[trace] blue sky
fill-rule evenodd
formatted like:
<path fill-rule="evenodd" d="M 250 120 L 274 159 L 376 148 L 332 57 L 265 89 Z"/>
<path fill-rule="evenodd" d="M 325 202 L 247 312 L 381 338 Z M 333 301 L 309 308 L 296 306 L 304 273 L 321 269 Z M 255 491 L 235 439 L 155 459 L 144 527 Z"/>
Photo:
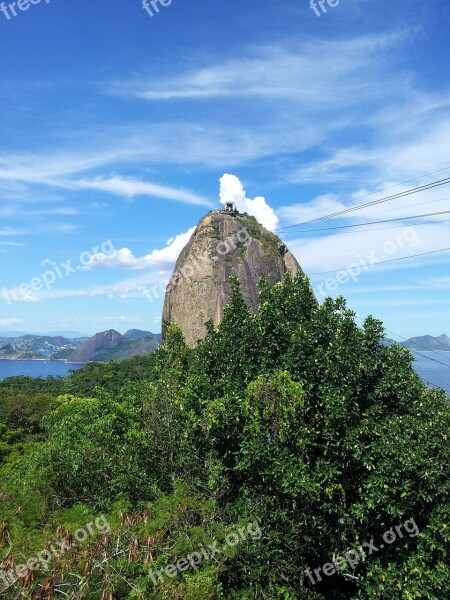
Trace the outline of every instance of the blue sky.
<path fill-rule="evenodd" d="M 310 231 L 450 210 L 450 185 L 443 186 L 299 228 L 292 225 L 450 176 L 449 8 L 447 0 L 343 1 L 318 18 L 307 0 L 280 0 L 276 2 L 175 0 L 151 17 L 137 0 L 119 3 L 103 0 L 82 4 L 73 0 L 43 0 L 23 11 L 0 13 L 0 240 L 1 290 L 23 289 L 15 297 L 0 295 L 0 330 L 40 331 L 71 330 L 93 333 L 114 327 L 122 332 L 133 327 L 159 332 L 163 293 L 144 294 L 153 286 L 162 287 L 197 221 L 211 208 L 219 206 L 220 180 L 225 173 L 237 176 L 246 190 L 246 205 L 263 221 L 268 214 L 310 278 L 317 293 L 343 294 L 361 318 L 371 313 L 383 320 L 388 330 L 403 336 L 450 333 L 448 251 L 400 261 L 403 257 L 450 247 L 449 214 L 346 229 Z M 45 272 L 46 286 L 36 284 Z M 394 262 L 371 266 L 383 258 Z M 242 197 L 237 180 L 229 179 Z"/>

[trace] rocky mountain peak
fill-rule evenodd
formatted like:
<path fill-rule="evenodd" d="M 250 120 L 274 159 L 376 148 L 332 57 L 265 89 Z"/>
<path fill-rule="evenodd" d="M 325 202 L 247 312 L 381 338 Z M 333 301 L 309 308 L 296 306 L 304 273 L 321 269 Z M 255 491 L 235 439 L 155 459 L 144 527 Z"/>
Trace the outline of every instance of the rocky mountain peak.
<path fill-rule="evenodd" d="M 111 329 L 107 331 L 99 333 L 95 335 L 87 341 L 70 356 L 70 361 L 82 363 L 89 362 L 94 356 L 96 357 L 109 351 L 114 350 L 121 344 L 123 337 L 119 332 Z"/>
<path fill-rule="evenodd" d="M 211 318 L 217 326 L 220 321 L 231 293 L 229 281 L 230 276 L 237 276 L 244 298 L 251 310 L 256 313 L 258 302 L 258 284 L 261 277 L 265 277 L 270 285 L 274 285 L 283 279 L 286 272 L 295 275 L 301 268 L 293 255 L 281 240 L 258 223 L 254 217 L 234 211 L 213 210 L 201 219 L 190 240 L 181 253 L 178 259 L 166 292 L 163 314 L 163 333 L 168 323 L 175 322 L 181 326 L 187 343 L 192 347 L 206 335 L 205 322 Z"/>

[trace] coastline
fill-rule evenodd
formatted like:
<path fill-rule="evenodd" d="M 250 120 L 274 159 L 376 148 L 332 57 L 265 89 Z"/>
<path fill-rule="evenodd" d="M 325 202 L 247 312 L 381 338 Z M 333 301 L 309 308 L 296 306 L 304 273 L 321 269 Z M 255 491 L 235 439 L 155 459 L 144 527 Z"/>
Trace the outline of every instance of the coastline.
<path fill-rule="evenodd" d="M 65 364 L 83 365 L 88 363 L 82 362 L 70 362 L 63 359 L 36 358 L 12 358 L 0 357 L 0 361 L 17 362 L 27 361 L 40 362 L 57 362 Z"/>

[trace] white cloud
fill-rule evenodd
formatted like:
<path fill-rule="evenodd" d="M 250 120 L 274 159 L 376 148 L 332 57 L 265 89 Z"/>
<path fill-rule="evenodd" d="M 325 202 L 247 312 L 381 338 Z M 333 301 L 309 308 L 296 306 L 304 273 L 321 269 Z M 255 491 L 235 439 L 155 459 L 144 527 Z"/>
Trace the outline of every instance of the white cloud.
<path fill-rule="evenodd" d="M 227 202 L 233 202 L 240 212 L 245 212 L 255 217 L 268 231 L 273 231 L 277 228 L 279 221 L 273 209 L 267 203 L 264 197 L 259 196 L 253 199 L 247 198 L 245 191 L 241 182 L 235 175 L 228 174 L 224 174 L 220 181 L 220 201 L 223 205 Z"/>
<path fill-rule="evenodd" d="M 376 72 L 376 60 L 381 52 L 387 50 L 402 40 L 403 33 L 375 36 L 365 36 L 339 41 L 319 40 L 298 45 L 291 43 L 289 47 L 271 46 L 252 47 L 242 57 L 210 65 L 191 71 L 186 70 L 183 74 L 168 77 L 158 73 L 151 78 L 142 77 L 114 84 L 109 91 L 123 96 L 134 96 L 148 101 L 182 100 L 244 97 L 275 100 L 291 101 L 319 106 L 329 103 L 340 105 L 343 101 L 351 99 L 353 104 L 358 103 L 362 96 L 370 96 L 372 92 L 367 87 L 367 79 L 370 75 L 363 69 L 369 61 Z M 374 91 L 379 95 L 389 93 L 388 87 Z M 330 55 L 333 57 L 333 69 L 329 68 Z"/>
<path fill-rule="evenodd" d="M 23 323 L 23 321 L 19 319 L 15 318 L 8 318 L 6 319 L 0 319 L 0 326 L 5 327 L 15 326 Z"/>
<path fill-rule="evenodd" d="M 156 249 L 147 255 L 138 258 L 134 256 L 131 250 L 127 248 L 123 248 L 109 255 L 102 253 L 92 256 L 87 267 L 91 268 L 96 266 L 100 266 L 116 268 L 135 269 L 158 268 L 171 265 L 176 261 L 182 249 L 186 246 L 196 227 L 192 227 L 186 232 L 168 240 L 166 247 L 162 249 Z"/>
<path fill-rule="evenodd" d="M 410 107 L 406 107 L 404 119 L 409 123 L 409 132 L 398 132 L 393 123 L 386 126 L 382 121 L 377 124 L 379 139 L 365 146 L 339 148 L 327 156 L 312 163 L 304 165 L 291 174 L 290 180 L 295 183 L 318 182 L 337 182 L 355 178 L 356 173 L 362 180 L 382 182 L 389 181 L 396 183 L 447 167 L 450 163 L 450 148 L 448 142 L 450 134 L 450 120 L 446 114 L 441 114 L 439 110 L 428 113 L 416 128 L 410 123 L 413 118 L 408 112 Z M 444 171 L 433 176 L 437 179 L 449 176 Z M 412 187 L 425 183 L 420 181 L 411 183 Z"/>
<path fill-rule="evenodd" d="M 64 159 L 57 155 L 16 155 L 0 156 L 0 182 L 6 185 L 41 185 L 51 188 L 71 190 L 94 190 L 107 192 L 125 198 L 132 198 L 136 196 L 146 196 L 181 202 L 194 205 L 212 206 L 208 200 L 197 194 L 186 190 L 144 181 L 138 179 L 119 176 L 86 178 L 77 179 L 76 175 L 95 169 L 103 168 L 113 164 L 123 165 L 127 163 L 145 160 L 157 160 L 160 154 L 163 161 L 173 162 L 168 155 L 163 153 L 164 143 L 167 147 L 166 137 L 180 137 L 176 131 L 165 134 L 161 133 L 149 137 L 156 137 L 154 144 L 136 139 L 136 132 L 130 132 L 128 140 L 122 141 L 120 153 L 110 153 L 94 150 L 90 156 L 83 158 L 69 153 Z M 74 216 L 78 210 L 68 207 L 51 209 L 35 211 L 31 214 L 42 215 L 60 214 Z M 12 198 L 17 201 L 28 200 L 27 187 L 20 187 L 14 191 Z M 111 140 L 111 146 L 115 143 Z"/>
<path fill-rule="evenodd" d="M 294 43 L 253 47 L 226 62 L 212 62 L 194 70 L 183 69 L 182 74 L 158 73 L 155 63 L 152 77 L 142 76 L 115 84 L 113 91 L 127 97 L 146 98 L 153 100 L 217 98 L 221 102 L 217 112 L 202 110 L 201 104 L 188 111 L 189 119 L 110 127 L 102 137 L 81 126 L 77 137 L 84 150 L 77 152 L 73 149 L 56 153 L 0 155 L 0 177 L 10 186 L 35 183 L 62 189 L 96 189 L 124 197 L 146 195 L 207 206 L 209 201 L 194 193 L 146 181 L 142 176 L 135 179 L 103 173 L 136 165 L 142 168 L 157 164 L 204 165 L 229 169 L 251 160 L 280 155 L 277 165 L 291 171 L 291 182 L 355 179 L 352 169 L 364 169 L 377 183 L 389 176 L 398 182 L 406 169 L 415 173 L 438 159 L 442 162 L 448 158 L 448 131 L 442 131 L 438 141 L 441 124 L 445 124 L 450 98 L 444 93 L 434 96 L 422 90 L 421 82 L 405 71 L 402 62 L 402 41 L 408 36 L 413 39 L 414 34 L 403 33 L 352 38 L 335 41 L 318 39 L 301 44 Z M 317 162 L 292 166 L 291 155 L 311 148 L 326 150 Z M 342 139 L 350 140 L 355 132 L 360 143 L 342 147 Z M 240 109 L 223 111 L 223 100 Z M 420 149 L 420 138 L 426 138 L 428 132 L 430 140 Z M 26 190 L 18 190 L 15 197 L 23 198 Z M 398 55 L 399 64 L 391 63 Z M 331 70 L 329 56 L 334 56 Z"/>
<path fill-rule="evenodd" d="M 337 233 L 331 229 L 336 226 L 361 224 L 379 221 L 386 221 L 379 224 L 380 228 L 384 226 L 395 227 L 395 221 L 390 223 L 387 221 L 418 215 L 418 216 L 402 223 L 406 226 L 410 223 L 414 225 L 421 222 L 435 223 L 438 227 L 449 218 L 441 214 L 449 210 L 450 190 L 445 187 L 438 187 L 421 192 L 415 195 L 409 195 L 347 213 L 335 218 L 305 225 L 300 224 L 347 209 L 355 207 L 407 191 L 413 187 L 426 183 L 426 179 L 404 185 L 396 185 L 388 181 L 380 185 L 381 191 L 367 194 L 367 190 L 360 190 L 348 196 L 333 194 L 323 194 L 303 203 L 282 206 L 277 211 L 284 223 L 280 229 L 282 233 L 288 234 L 299 230 L 294 227 L 288 227 L 297 223 L 300 231 L 317 230 L 323 229 L 323 237 L 327 235 L 325 229 L 330 228 L 330 234 Z M 431 215 L 421 219 L 420 215 Z M 403 225 L 400 220 L 397 225 Z"/>
<path fill-rule="evenodd" d="M 115 268 L 136 269 L 159 268 L 163 266 L 170 266 L 175 263 L 180 253 L 190 239 L 195 229 L 195 226 L 186 232 L 168 240 L 166 247 L 154 250 L 150 253 L 142 257 L 135 257 L 132 251 L 128 248 L 123 248 L 109 255 L 99 253 L 91 257 L 87 268 L 101 266 Z M 254 216 L 263 226 L 272 231 L 276 229 L 279 221 L 275 213 L 262 196 L 251 199 L 247 198 L 241 182 L 235 175 L 225 174 L 220 181 L 220 200 L 223 204 L 228 201 L 234 202 L 239 210 Z M 133 184 L 131 190 L 135 189 Z"/>
<path fill-rule="evenodd" d="M 307 274 L 317 273 L 345 269 L 350 265 L 362 261 L 366 264 L 370 264 L 373 259 L 381 261 L 401 258 L 444 248 L 449 247 L 450 223 L 422 226 L 375 230 L 370 231 L 332 232 L 326 237 L 309 237 L 300 233 L 296 239 L 285 240 L 289 248 L 293 253 Z M 388 263 L 371 268 L 370 271 L 376 271 L 396 269 L 402 269 L 447 262 L 450 254 L 442 253 Z"/>
<path fill-rule="evenodd" d="M 131 277 L 118 281 L 102 285 L 94 285 L 88 288 L 74 289 L 59 289 L 43 290 L 36 293 L 40 300 L 71 298 L 87 299 L 101 297 L 105 296 L 110 299 L 144 298 L 146 289 L 155 286 L 158 290 L 158 298 L 164 298 L 165 288 L 169 280 L 172 270 L 172 265 L 168 265 L 168 270 L 157 270 L 151 269 L 140 271 Z M 3 299 L 0 294 L 0 301 Z"/>
<path fill-rule="evenodd" d="M 140 181 L 135 179 L 119 177 L 115 176 L 108 179 L 98 178 L 91 180 L 81 180 L 74 182 L 74 186 L 81 189 L 90 189 L 109 192 L 109 193 L 123 197 L 130 198 L 137 196 L 147 196 L 154 197 L 196 205 L 211 206 L 209 201 L 196 194 L 171 187 L 163 186 L 152 183 Z"/>
<path fill-rule="evenodd" d="M 413 39 L 414 33 L 400 33 L 333 40 L 318 39 L 300 44 L 290 42 L 277 45 L 251 47 L 228 61 L 212 61 L 203 67 L 167 74 L 167 65 L 163 63 L 159 74 L 157 60 L 152 67 L 153 75 L 120 82 L 110 90 L 123 96 L 153 100 L 216 98 L 220 100 L 220 112 L 197 110 L 188 111 L 189 119 L 133 125 L 121 124 L 110 128 L 101 136 L 80 125 L 77 138 L 84 151 L 60 150 L 55 154 L 0 154 L 0 177 L 10 186 L 35 183 L 67 189 L 98 189 L 125 197 L 145 195 L 207 205 L 207 200 L 193 193 L 119 175 L 105 175 L 104 171 L 134 165 L 176 164 L 181 165 L 204 164 L 228 169 L 258 158 L 280 155 L 277 165 L 286 165 L 285 156 L 312 148 L 327 148 L 327 153 L 316 162 L 292 168 L 292 158 L 288 160 L 292 181 L 312 180 L 321 182 L 352 178 L 351 168 L 365 168 L 381 181 L 389 174 L 397 180 L 406 167 L 411 171 L 424 170 L 442 150 L 448 157 L 448 132 L 442 131 L 439 152 L 435 152 L 432 139 L 417 153 L 408 151 L 416 138 L 439 130 L 449 103 L 448 95 L 436 96 L 423 92 L 421 83 L 403 69 L 402 43 L 406 38 Z M 341 148 L 343 139 L 350 139 L 356 130 L 360 145 Z M 240 109 L 224 111 L 222 104 L 224 100 Z M 391 146 L 390 157 L 383 157 L 383 150 Z M 17 198 L 23 198 L 26 190 L 16 191 Z M 95 170 L 93 177 L 84 175 Z"/>
<path fill-rule="evenodd" d="M 338 198 L 335 194 L 323 194 L 310 201 L 282 206 L 277 211 L 280 217 L 288 223 L 297 223 L 312 219 L 325 213 L 336 212 L 345 208 L 345 206 Z"/>
<path fill-rule="evenodd" d="M 0 217 L 7 218 L 16 219 L 16 220 L 25 218 L 27 219 L 34 217 L 59 215 L 68 216 L 74 216 L 80 213 L 77 209 L 69 207 L 60 207 L 43 210 L 28 210 L 24 214 L 23 205 L 21 204 L 16 204 L 0 208 Z"/>
<path fill-rule="evenodd" d="M 442 277 L 437 277 L 426 279 L 421 282 L 424 287 L 431 290 L 436 291 L 445 291 L 450 290 L 450 276 L 444 276 Z"/>
<path fill-rule="evenodd" d="M 139 317 L 131 317 L 123 315 L 116 317 L 112 316 L 94 317 L 77 317 L 61 319 L 57 321 L 50 321 L 50 324 L 59 326 L 76 325 L 80 325 L 88 323 L 139 323 L 144 320 Z"/>
<path fill-rule="evenodd" d="M 143 320 L 141 318 L 137 317 L 129 317 L 122 315 L 123 316 L 115 317 L 105 316 L 101 318 L 102 321 L 107 322 L 126 322 L 135 323 L 140 322 Z"/>
<path fill-rule="evenodd" d="M 24 230 L 20 230 L 11 228 L 7 227 L 9 228 L 4 228 L 0 229 L 0 236 L 4 237 L 8 237 L 12 236 L 21 235 L 27 234 L 28 232 Z"/>
<path fill-rule="evenodd" d="M 122 152 L 119 148 L 112 151 L 103 151 L 78 153 L 72 152 L 61 152 L 53 154 L 35 154 L 27 153 L 19 154 L 5 153 L 0 156 L 0 180 L 6 180 L 11 185 L 17 185 L 21 182 L 38 183 L 51 183 L 55 177 L 69 176 L 81 172 L 96 168 L 120 159 Z"/>
<path fill-rule="evenodd" d="M 48 223 L 50 224 L 36 225 L 29 229 L 22 229 L 8 228 L 0 229 L 0 236 L 11 237 L 11 236 L 40 235 L 44 233 L 57 233 L 55 234 L 72 233 L 79 229 L 78 225 L 71 223 Z M 19 244 L 13 244 L 17 246 Z"/>

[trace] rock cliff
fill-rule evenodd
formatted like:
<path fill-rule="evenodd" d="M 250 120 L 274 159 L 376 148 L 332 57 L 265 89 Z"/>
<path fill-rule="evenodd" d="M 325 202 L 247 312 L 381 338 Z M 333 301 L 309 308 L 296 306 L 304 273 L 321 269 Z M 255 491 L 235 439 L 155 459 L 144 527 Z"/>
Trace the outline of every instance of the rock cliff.
<path fill-rule="evenodd" d="M 228 278 L 233 275 L 238 278 L 244 298 L 252 311 L 256 313 L 258 302 L 258 282 L 264 276 L 272 286 L 283 279 L 286 271 L 293 275 L 301 269 L 295 258 L 279 238 L 259 224 L 254 217 L 241 214 L 227 214 L 218 210 L 211 212 L 201 219 L 189 242 L 180 254 L 166 292 L 163 314 L 163 335 L 168 323 L 174 322 L 180 325 L 188 345 L 194 347 L 206 334 L 204 323 L 211 317 L 216 325 L 220 322 L 231 291 Z"/>
<path fill-rule="evenodd" d="M 160 336 L 149 332 L 135 330 L 131 330 L 122 336 L 120 333 L 114 330 L 109 330 L 97 334 L 88 340 L 73 353 L 67 357 L 67 362 L 72 362 L 85 363 L 93 361 L 105 362 L 111 360 L 121 360 L 137 356 L 146 355 L 157 349 L 160 344 Z"/>

